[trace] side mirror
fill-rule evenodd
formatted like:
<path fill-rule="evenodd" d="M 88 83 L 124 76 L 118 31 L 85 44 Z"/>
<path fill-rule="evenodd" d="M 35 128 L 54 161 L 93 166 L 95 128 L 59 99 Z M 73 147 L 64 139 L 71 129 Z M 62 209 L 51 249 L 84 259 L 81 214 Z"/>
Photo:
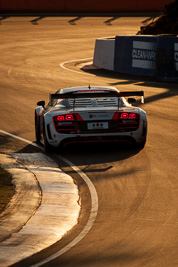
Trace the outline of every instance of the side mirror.
<path fill-rule="evenodd" d="M 45 101 L 41 101 L 37 102 L 38 107 L 39 106 L 42 106 L 44 109 L 45 103 Z"/>
<path fill-rule="evenodd" d="M 135 98 L 134 98 L 128 98 L 128 103 L 131 104 L 137 101 L 136 100 Z"/>

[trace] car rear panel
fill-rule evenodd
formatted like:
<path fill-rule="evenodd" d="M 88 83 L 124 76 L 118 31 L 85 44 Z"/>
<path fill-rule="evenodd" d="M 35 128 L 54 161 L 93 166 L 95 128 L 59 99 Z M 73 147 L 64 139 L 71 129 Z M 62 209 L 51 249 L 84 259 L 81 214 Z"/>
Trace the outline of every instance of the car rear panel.
<path fill-rule="evenodd" d="M 91 111 L 86 112 L 82 111 L 78 112 L 72 112 L 67 114 L 72 115 L 72 120 L 65 118 L 66 114 L 58 115 L 53 116 L 53 123 L 55 128 L 58 133 L 67 134 L 89 134 L 87 135 L 98 133 L 108 133 L 127 132 L 134 131 L 138 130 L 140 123 L 140 114 L 135 112 L 117 111 Z M 129 117 L 130 114 L 135 114 L 134 117 Z M 123 113 L 126 117 L 121 117 Z"/>

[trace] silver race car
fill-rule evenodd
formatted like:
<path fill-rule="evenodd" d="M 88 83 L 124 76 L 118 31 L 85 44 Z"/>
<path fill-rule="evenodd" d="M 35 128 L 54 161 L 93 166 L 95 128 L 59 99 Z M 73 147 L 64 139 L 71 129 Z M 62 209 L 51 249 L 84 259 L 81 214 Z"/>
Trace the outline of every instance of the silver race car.
<path fill-rule="evenodd" d="M 132 106 L 131 104 L 136 101 L 133 97 L 140 96 L 143 101 L 144 97 L 144 91 L 139 91 L 121 92 L 114 87 L 88 86 L 90 87 L 73 87 L 61 89 L 54 94 L 50 94 L 49 104 L 45 105 L 45 101 L 39 101 L 35 110 L 35 125 L 36 141 L 44 143 L 45 152 L 49 152 L 54 148 L 61 147 L 65 148 L 69 144 L 75 143 L 100 142 L 127 142 L 134 143 L 142 149 L 145 145 L 147 133 L 147 117 L 145 112 L 140 108 Z"/>

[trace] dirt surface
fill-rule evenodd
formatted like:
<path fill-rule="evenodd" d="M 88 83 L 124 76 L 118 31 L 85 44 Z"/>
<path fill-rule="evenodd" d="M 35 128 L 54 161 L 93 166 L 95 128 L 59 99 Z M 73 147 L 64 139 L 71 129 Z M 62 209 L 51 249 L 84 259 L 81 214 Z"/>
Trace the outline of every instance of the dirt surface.
<path fill-rule="evenodd" d="M 145 26 L 141 26 L 140 29 L 140 30 L 137 34 L 141 35 L 143 34 L 150 35 L 169 34 L 178 35 L 178 0 L 177 0 L 172 3 L 168 5 L 166 5 L 163 11 L 161 16 L 154 21 L 154 18 L 153 21 L 151 23 Z"/>
<path fill-rule="evenodd" d="M 5 209 L 13 195 L 14 195 L 15 189 L 15 188 L 12 182 L 12 176 L 7 172 L 0 167 L 0 213 L 2 213 Z"/>

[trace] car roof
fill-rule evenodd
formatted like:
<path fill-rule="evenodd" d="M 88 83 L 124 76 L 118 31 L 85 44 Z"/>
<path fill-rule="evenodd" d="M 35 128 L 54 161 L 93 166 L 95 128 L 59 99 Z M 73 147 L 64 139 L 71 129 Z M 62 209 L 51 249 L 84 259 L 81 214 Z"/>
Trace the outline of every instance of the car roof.
<path fill-rule="evenodd" d="M 85 91 L 91 90 L 91 92 L 96 90 L 97 91 L 104 90 L 115 91 L 119 92 L 120 91 L 116 88 L 111 86 L 78 86 L 76 87 L 71 87 L 59 89 L 56 93 L 57 94 L 62 94 L 78 91 L 78 90 Z"/>

